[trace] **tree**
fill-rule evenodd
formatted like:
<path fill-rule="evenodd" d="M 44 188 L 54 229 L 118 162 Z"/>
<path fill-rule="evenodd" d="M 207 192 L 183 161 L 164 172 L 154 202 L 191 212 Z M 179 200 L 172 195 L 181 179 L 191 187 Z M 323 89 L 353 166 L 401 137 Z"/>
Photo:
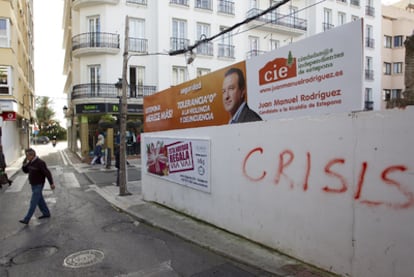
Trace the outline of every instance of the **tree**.
<path fill-rule="evenodd" d="M 52 104 L 52 100 L 48 97 L 36 97 L 36 104 L 38 107 L 36 110 L 36 122 L 39 127 L 40 131 L 50 125 L 51 121 L 53 118 L 55 114 L 55 112 L 51 109 L 48 107 Z"/>

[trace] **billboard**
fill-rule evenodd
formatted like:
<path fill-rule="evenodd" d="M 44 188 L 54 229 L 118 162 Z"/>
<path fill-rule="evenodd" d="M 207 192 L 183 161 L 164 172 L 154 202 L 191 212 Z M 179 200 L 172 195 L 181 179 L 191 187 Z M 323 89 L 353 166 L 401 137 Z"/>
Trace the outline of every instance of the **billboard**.
<path fill-rule="evenodd" d="M 363 79 L 363 23 L 361 19 L 264 54 L 232 65 L 144 98 L 144 132 L 200 127 L 245 122 L 321 114 L 357 111 L 363 109 L 362 83 Z"/>
<path fill-rule="evenodd" d="M 362 80 L 363 60 L 362 19 L 308 38 L 279 49 L 262 55 L 246 61 L 247 75 L 247 90 L 249 94 L 249 103 L 264 120 L 319 114 L 357 111 L 363 108 Z"/>

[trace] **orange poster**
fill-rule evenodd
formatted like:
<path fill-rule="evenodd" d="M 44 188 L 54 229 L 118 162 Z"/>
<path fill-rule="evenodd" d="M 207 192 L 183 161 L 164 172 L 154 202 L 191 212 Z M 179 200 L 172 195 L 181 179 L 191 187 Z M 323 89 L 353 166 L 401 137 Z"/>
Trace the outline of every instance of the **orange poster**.
<path fill-rule="evenodd" d="M 145 132 L 149 132 L 176 129 L 190 128 L 228 124 L 231 118 L 231 114 L 224 108 L 223 101 L 223 86 L 224 76 L 230 68 L 240 69 L 245 77 L 245 62 L 243 61 L 192 80 L 144 98 L 144 128 Z"/>

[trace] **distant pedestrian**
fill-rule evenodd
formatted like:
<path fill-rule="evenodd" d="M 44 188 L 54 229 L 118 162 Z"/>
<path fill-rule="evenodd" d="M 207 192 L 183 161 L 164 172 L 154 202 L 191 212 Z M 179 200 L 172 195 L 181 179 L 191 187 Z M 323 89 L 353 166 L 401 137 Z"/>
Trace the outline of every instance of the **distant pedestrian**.
<path fill-rule="evenodd" d="M 104 144 L 104 137 L 101 133 L 99 136 L 98 134 L 98 140 L 95 147 L 94 152 L 94 157 L 92 161 L 91 160 L 91 165 L 94 165 L 98 160 L 103 166 L 104 162 L 104 159 L 102 155 L 102 148 Z"/>
<path fill-rule="evenodd" d="M 46 178 L 49 183 L 52 190 L 56 189 L 55 188 L 52 175 L 45 162 L 36 156 L 35 150 L 31 148 L 25 150 L 26 157 L 23 163 L 22 169 L 24 173 L 28 173 L 29 182 L 32 190 L 32 194 L 29 209 L 26 215 L 23 220 L 18 221 L 24 224 L 28 224 L 35 211 L 37 205 L 42 213 L 42 214 L 38 219 L 49 218 L 51 215 L 42 193 Z"/>
<path fill-rule="evenodd" d="M 3 184 L 8 184 L 9 186 L 13 183 L 12 182 L 8 177 L 7 173 L 5 171 L 7 165 L 6 164 L 5 155 L 4 157 L 3 148 L 1 144 L 0 147 L 0 187 L 1 189 Z"/>

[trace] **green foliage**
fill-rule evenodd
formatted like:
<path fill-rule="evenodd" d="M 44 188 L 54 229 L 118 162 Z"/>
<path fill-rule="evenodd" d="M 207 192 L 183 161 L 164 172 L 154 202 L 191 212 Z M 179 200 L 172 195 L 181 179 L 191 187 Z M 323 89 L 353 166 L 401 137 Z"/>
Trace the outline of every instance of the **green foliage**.
<path fill-rule="evenodd" d="M 49 97 L 36 97 L 36 106 L 37 104 L 36 113 L 36 123 L 39 127 L 39 132 L 38 136 L 46 136 L 52 139 L 54 135 L 59 140 L 66 140 L 66 129 L 60 126 L 60 123 L 54 119 L 55 113 L 50 107 L 53 103 Z"/>

